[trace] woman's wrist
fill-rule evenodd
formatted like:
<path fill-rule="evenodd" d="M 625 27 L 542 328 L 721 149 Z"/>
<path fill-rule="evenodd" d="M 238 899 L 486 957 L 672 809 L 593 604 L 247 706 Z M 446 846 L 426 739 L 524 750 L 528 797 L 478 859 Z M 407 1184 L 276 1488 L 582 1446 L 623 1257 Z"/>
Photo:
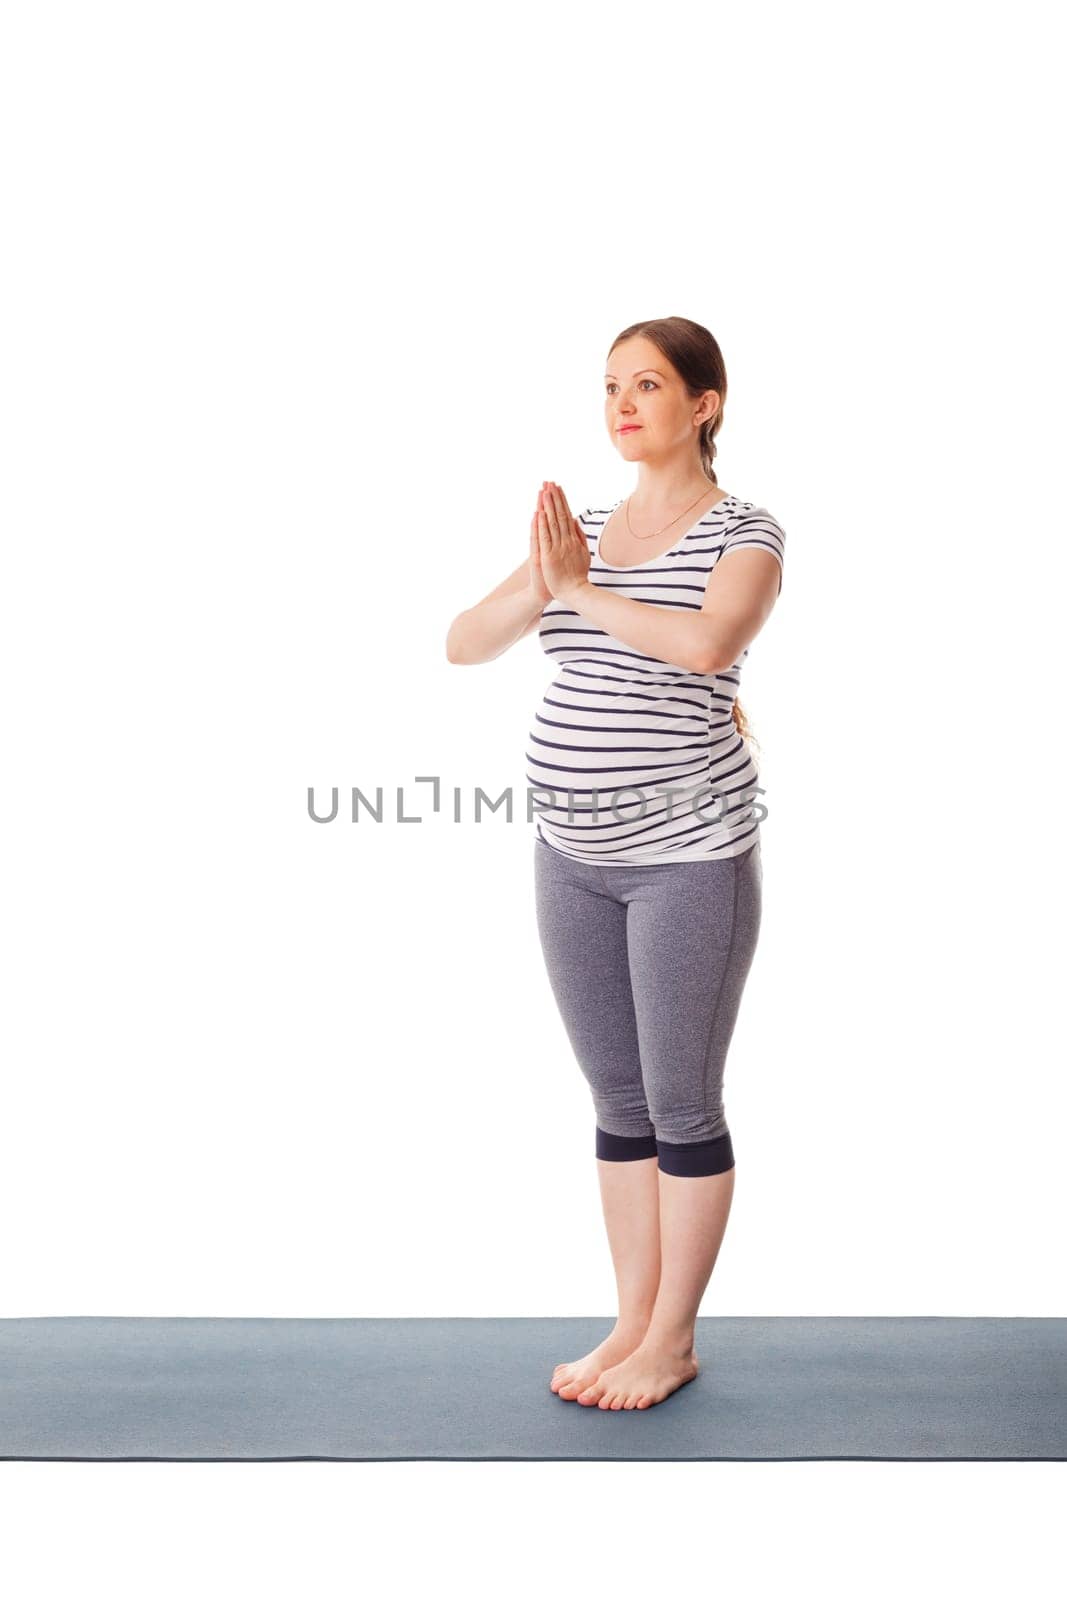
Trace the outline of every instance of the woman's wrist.
<path fill-rule="evenodd" d="M 571 607 L 576 608 L 584 593 L 590 592 L 595 587 L 587 578 L 583 578 L 560 592 L 555 597 L 559 602 Z"/>

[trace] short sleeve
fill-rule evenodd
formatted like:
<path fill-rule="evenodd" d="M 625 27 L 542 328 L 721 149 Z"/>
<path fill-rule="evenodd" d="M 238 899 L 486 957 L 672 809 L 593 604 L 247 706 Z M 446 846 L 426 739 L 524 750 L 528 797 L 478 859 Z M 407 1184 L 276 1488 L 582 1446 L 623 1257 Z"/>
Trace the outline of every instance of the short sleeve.
<path fill-rule="evenodd" d="M 780 568 L 778 593 L 781 592 L 784 569 L 784 549 L 785 533 L 775 517 L 764 508 L 756 508 L 745 513 L 735 522 L 726 535 L 718 560 L 734 549 L 753 547 L 767 549 L 776 557 Z"/>

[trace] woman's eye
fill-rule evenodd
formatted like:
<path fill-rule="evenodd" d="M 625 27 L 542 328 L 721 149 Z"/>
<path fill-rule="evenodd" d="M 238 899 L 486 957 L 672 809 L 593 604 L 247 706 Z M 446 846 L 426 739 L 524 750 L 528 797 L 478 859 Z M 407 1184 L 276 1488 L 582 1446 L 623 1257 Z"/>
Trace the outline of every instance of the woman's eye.
<path fill-rule="evenodd" d="M 612 392 L 617 386 L 613 384 L 608 384 L 606 387 L 606 393 L 609 397 Z M 641 380 L 642 384 L 648 384 L 653 387 L 658 387 L 653 380 L 649 379 Z"/>

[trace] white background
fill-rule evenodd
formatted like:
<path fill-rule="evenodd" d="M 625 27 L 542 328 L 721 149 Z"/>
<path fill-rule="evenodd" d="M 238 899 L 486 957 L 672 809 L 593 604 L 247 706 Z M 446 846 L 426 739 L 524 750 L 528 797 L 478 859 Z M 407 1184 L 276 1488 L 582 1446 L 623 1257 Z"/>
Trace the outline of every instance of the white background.
<path fill-rule="evenodd" d="M 523 559 L 538 485 L 556 478 L 575 509 L 612 502 L 634 485 L 603 427 L 602 374 L 612 338 L 638 318 L 684 314 L 715 332 L 730 379 L 716 470 L 724 489 L 771 509 L 787 532 L 784 588 L 741 682 L 765 786 L 763 926 L 725 1081 L 738 1172 L 732 1215 L 702 1315 L 1062 1316 L 1063 1144 L 1061 713 L 1063 258 L 1057 235 L 1059 73 L 1043 5 L 479 7 L 192 4 L 11 5 L 2 25 L 4 674 L 2 1316 L 611 1316 L 613 1283 L 595 1181 L 592 1108 L 549 990 L 533 917 L 533 829 L 523 816 L 526 730 L 553 669 L 533 636 L 480 670 L 445 661 L 447 627 Z M 1063 1471 L 1057 1464 L 603 1464 L 0 1466 L 26 1597 L 106 1585 L 109 1595 L 334 1593 L 364 1585 L 376 1554 L 401 1586 L 456 1570 L 471 1592 L 685 1583 L 760 1593 L 938 1590 L 1053 1592 L 1049 1514 Z M 346 820 L 352 787 L 384 791 L 386 821 Z M 473 820 L 474 793 L 511 787 L 516 813 Z M 308 788 L 342 791 L 337 823 L 309 820 Z"/>

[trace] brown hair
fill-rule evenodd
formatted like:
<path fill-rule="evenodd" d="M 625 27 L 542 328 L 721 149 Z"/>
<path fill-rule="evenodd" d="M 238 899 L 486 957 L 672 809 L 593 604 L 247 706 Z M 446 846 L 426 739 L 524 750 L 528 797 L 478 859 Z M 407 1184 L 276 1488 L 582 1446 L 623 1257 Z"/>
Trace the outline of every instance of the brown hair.
<path fill-rule="evenodd" d="M 634 323 L 617 335 L 610 346 L 608 356 L 622 341 L 639 335 L 653 342 L 677 372 L 691 398 L 698 399 L 706 390 L 715 390 L 721 398 L 715 414 L 702 425 L 699 437 L 699 451 L 702 470 L 713 484 L 719 483 L 713 465 L 717 450 L 715 439 L 721 425 L 727 390 L 727 379 L 724 360 L 718 343 L 708 329 L 686 317 L 673 316 Z M 749 744 L 756 744 L 743 708 L 735 697 L 733 705 L 733 719 L 739 733 Z"/>

